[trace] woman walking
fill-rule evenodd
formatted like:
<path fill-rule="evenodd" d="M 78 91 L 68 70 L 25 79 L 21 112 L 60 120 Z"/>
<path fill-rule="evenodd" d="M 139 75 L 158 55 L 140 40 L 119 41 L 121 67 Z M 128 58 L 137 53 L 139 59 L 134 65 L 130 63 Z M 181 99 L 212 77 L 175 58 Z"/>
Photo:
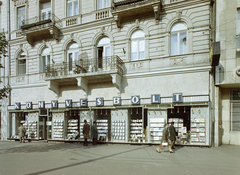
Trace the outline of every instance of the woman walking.
<path fill-rule="evenodd" d="M 166 123 L 164 126 L 164 127 L 161 143 L 160 142 L 159 146 L 156 150 L 159 154 L 160 152 L 160 148 L 163 149 L 164 149 L 165 145 L 168 146 L 170 153 L 174 153 L 173 152 L 170 145 L 168 144 L 169 136 L 169 132 L 168 131 L 169 125 Z"/>

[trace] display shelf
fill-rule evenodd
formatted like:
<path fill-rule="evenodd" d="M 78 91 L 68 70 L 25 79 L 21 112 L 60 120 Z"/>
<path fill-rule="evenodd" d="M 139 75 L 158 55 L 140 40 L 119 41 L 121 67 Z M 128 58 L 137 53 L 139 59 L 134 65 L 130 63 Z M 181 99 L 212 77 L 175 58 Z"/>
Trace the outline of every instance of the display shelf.
<path fill-rule="evenodd" d="M 114 140 L 125 140 L 125 129 L 126 123 L 125 125 L 125 120 L 113 120 L 112 123 L 112 135 Z"/>
<path fill-rule="evenodd" d="M 70 139 L 75 139 L 79 133 L 79 128 L 78 119 L 70 119 L 69 121 L 68 119 L 68 124 L 67 133 L 68 131 L 67 138 Z"/>
<path fill-rule="evenodd" d="M 26 129 L 26 134 L 28 138 L 37 138 L 37 121 L 26 121 L 23 125 Z"/>
<path fill-rule="evenodd" d="M 160 142 L 160 141 L 162 138 L 162 133 L 164 128 L 165 120 L 164 118 L 150 118 L 150 125 L 149 123 L 150 131 L 150 141 L 153 142 Z"/>
<path fill-rule="evenodd" d="M 181 118 L 169 118 L 168 121 L 168 123 L 174 122 L 174 127 L 177 133 L 181 134 L 183 132 L 181 130 L 183 126 L 184 120 Z"/>
<path fill-rule="evenodd" d="M 191 121 L 191 142 L 200 142 L 205 143 L 206 139 L 206 137 L 205 130 L 206 132 L 205 125 L 205 119 L 200 119 L 192 118 Z"/>
<path fill-rule="evenodd" d="M 64 125 L 63 120 L 59 119 L 57 120 L 53 120 L 53 138 L 64 138 Z"/>
<path fill-rule="evenodd" d="M 108 141 L 108 120 L 102 119 L 98 119 L 100 120 L 96 120 L 97 127 L 98 131 L 98 140 L 103 141 Z"/>
<path fill-rule="evenodd" d="M 130 122 L 130 140 L 133 141 L 138 141 L 138 142 L 145 139 L 145 135 L 143 133 L 143 126 L 142 119 L 131 119 Z"/>

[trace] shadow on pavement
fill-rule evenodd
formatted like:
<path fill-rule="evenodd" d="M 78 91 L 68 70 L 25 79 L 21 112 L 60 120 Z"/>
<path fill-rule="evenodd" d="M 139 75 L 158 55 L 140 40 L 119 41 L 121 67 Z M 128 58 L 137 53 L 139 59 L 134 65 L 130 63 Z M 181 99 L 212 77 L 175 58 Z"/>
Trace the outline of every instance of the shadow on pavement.
<path fill-rule="evenodd" d="M 143 149 L 149 146 L 144 146 L 142 147 L 136 148 L 131 150 L 119 152 L 114 154 L 109 155 L 100 157 L 95 159 L 91 159 L 86 161 L 76 163 L 64 166 L 59 167 L 46 170 L 33 173 L 25 174 L 28 175 L 37 175 L 46 173 L 56 171 L 67 168 L 80 165 L 89 163 L 104 159 L 115 156 L 120 155 L 124 153 L 126 153 L 138 150 Z"/>
<path fill-rule="evenodd" d="M 33 144 L 29 145 L 28 143 L 19 143 L 20 145 L 15 146 L 17 147 L 9 148 L 1 150 L 0 154 L 17 153 L 26 153 L 43 152 L 47 152 L 57 150 L 63 150 L 63 151 L 67 149 L 77 149 L 79 148 L 84 149 L 88 149 L 98 147 L 109 146 L 106 144 L 98 144 L 97 146 L 90 144 L 88 145 L 90 146 L 83 146 L 83 144 L 81 143 L 71 144 L 73 143 L 54 143 L 38 144 Z"/>

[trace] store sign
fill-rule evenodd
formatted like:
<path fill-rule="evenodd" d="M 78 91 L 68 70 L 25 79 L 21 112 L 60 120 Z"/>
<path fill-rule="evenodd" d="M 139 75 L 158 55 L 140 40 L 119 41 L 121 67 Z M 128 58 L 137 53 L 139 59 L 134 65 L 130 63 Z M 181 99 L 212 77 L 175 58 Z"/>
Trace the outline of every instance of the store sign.
<path fill-rule="evenodd" d="M 113 105 L 116 106 L 121 106 L 121 97 L 113 97 Z"/>
<path fill-rule="evenodd" d="M 39 101 L 38 104 L 38 108 L 41 109 L 45 109 L 45 101 Z"/>
<path fill-rule="evenodd" d="M 183 98 L 182 93 L 174 93 L 173 96 L 173 101 L 174 103 L 179 102 L 183 102 Z"/>
<path fill-rule="evenodd" d="M 160 104 L 160 94 L 153 94 L 155 95 L 151 95 L 151 103 L 154 104 Z"/>
<path fill-rule="evenodd" d="M 67 108 L 71 108 L 72 106 L 72 100 L 65 100 L 65 107 Z"/>
<path fill-rule="evenodd" d="M 26 109 L 32 109 L 32 102 L 26 102 Z"/>
<path fill-rule="evenodd" d="M 52 100 L 51 103 L 51 108 L 58 108 L 58 101 L 56 100 Z"/>
<path fill-rule="evenodd" d="M 21 103 L 15 103 L 15 110 L 20 110 L 21 108 Z"/>
<path fill-rule="evenodd" d="M 96 98 L 96 106 L 104 106 L 104 99 L 102 98 Z"/>
<path fill-rule="evenodd" d="M 140 96 L 132 96 L 131 99 L 131 104 L 134 105 L 139 105 L 140 103 Z"/>
<path fill-rule="evenodd" d="M 80 99 L 80 107 L 87 107 L 88 105 L 87 99 Z"/>

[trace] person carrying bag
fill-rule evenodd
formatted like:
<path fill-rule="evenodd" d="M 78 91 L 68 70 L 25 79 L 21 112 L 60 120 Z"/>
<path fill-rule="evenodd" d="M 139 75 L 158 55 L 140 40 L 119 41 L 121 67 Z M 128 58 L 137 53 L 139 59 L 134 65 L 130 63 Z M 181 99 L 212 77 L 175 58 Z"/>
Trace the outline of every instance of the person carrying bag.
<path fill-rule="evenodd" d="M 169 125 L 166 123 L 164 126 L 164 127 L 161 143 L 160 142 L 159 146 L 156 150 L 159 154 L 160 152 L 161 154 L 160 149 L 164 149 L 166 145 L 167 146 L 168 146 L 170 153 L 174 153 L 173 152 L 170 145 L 168 144 L 169 138 L 169 132 L 168 131 Z"/>

